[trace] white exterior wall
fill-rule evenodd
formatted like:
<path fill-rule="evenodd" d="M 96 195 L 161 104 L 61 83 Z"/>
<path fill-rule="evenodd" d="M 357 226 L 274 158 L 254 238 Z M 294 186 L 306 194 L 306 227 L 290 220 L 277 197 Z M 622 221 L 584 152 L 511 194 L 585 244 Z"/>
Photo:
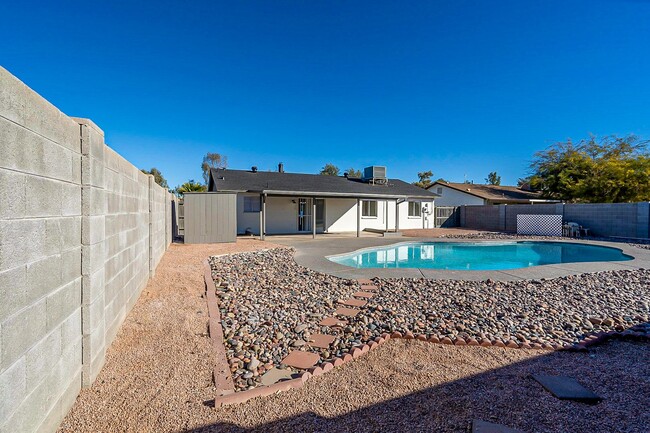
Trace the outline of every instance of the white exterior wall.
<path fill-rule="evenodd" d="M 430 188 L 430 191 L 441 195 L 435 199 L 436 206 L 451 206 L 474 205 L 482 205 L 486 204 L 484 199 L 442 185 L 437 184 Z M 438 193 L 438 188 L 442 188 L 442 193 Z"/>
<path fill-rule="evenodd" d="M 266 234 L 283 234 L 298 233 L 298 197 L 266 197 Z M 330 233 L 353 232 L 357 231 L 357 200 L 345 198 L 326 198 L 324 215 L 326 231 Z M 368 228 L 395 230 L 395 200 L 377 200 L 377 217 L 361 217 L 361 231 Z M 434 204 L 433 200 L 421 203 L 429 209 L 429 214 L 422 213 L 421 217 L 408 217 L 408 203 L 404 202 L 399 204 L 399 229 L 433 228 L 433 214 Z M 258 236 L 260 216 L 259 212 L 244 212 L 244 196 L 259 198 L 259 195 L 242 193 L 237 195 L 237 234 L 243 234 L 248 229 Z"/>
<path fill-rule="evenodd" d="M 248 228 L 251 230 L 253 234 L 259 235 L 260 231 L 259 229 L 260 215 L 256 212 L 244 212 L 244 196 L 259 198 L 259 194 L 247 194 L 241 193 L 237 195 L 237 234 L 244 234 Z"/>

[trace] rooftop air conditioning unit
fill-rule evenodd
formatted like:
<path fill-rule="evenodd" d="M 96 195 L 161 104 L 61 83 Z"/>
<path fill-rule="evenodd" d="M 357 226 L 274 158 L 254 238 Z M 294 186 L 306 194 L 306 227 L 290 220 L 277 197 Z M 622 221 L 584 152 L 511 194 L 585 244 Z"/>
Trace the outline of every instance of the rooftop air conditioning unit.
<path fill-rule="evenodd" d="M 372 166 L 364 168 L 364 173 L 363 180 L 375 184 L 383 184 L 387 183 L 386 170 L 386 166 Z"/>

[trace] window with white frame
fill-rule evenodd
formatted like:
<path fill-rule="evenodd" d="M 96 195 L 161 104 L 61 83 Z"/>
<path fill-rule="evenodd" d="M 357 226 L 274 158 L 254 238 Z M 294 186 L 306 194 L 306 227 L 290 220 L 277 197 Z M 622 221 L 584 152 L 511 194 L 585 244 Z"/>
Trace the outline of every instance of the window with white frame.
<path fill-rule="evenodd" d="M 408 216 L 411 217 L 420 217 L 421 215 L 421 203 L 419 202 L 413 202 L 409 201 L 408 204 Z"/>
<path fill-rule="evenodd" d="M 244 196 L 244 211 L 245 213 L 254 212 L 260 212 L 260 198 L 258 197 L 250 197 L 246 196 L 245 198 Z"/>
<path fill-rule="evenodd" d="M 362 201 L 362 216 L 365 217 L 377 217 L 378 214 L 377 209 L 377 201 Z"/>

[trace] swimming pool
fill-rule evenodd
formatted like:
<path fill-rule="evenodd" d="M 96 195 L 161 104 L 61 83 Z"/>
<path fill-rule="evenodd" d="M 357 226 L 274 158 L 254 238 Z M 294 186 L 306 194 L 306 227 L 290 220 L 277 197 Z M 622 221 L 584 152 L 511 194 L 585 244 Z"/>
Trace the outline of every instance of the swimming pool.
<path fill-rule="evenodd" d="M 513 241 L 511 242 L 427 242 L 405 243 L 370 249 L 366 249 L 347 254 L 327 257 L 332 261 L 339 264 L 356 268 L 420 268 L 450 270 L 504 270 L 551 264 L 585 262 L 623 261 L 632 260 L 632 257 L 615 248 L 593 245 L 559 242 Z"/>

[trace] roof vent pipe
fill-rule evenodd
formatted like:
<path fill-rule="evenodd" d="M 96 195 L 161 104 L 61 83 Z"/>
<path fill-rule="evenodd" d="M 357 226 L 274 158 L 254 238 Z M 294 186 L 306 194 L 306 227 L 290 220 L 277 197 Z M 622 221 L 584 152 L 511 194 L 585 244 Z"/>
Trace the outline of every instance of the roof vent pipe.
<path fill-rule="evenodd" d="M 252 166 L 251 169 L 252 172 L 255 173 L 259 170 L 258 169 L 257 166 Z"/>
<path fill-rule="evenodd" d="M 284 173 L 284 166 L 282 162 L 281 161 L 278 165 L 278 172 L 280 173 Z"/>

